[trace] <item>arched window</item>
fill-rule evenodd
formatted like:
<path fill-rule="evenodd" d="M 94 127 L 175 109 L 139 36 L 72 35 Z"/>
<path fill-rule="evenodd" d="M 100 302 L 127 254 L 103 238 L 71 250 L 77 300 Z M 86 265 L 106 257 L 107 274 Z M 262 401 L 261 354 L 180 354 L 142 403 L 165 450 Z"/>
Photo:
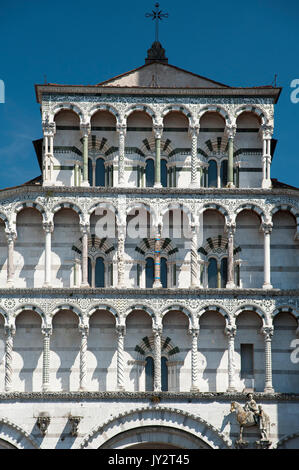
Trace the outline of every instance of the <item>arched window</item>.
<path fill-rule="evenodd" d="M 162 257 L 161 256 L 160 265 L 160 281 L 162 285 L 163 288 L 167 288 L 167 262 L 166 258 Z"/>
<path fill-rule="evenodd" d="M 160 169 L 161 173 L 161 183 L 162 187 L 167 187 L 167 161 L 165 159 L 161 159 Z"/>
<path fill-rule="evenodd" d="M 154 164 L 154 160 L 150 158 L 146 160 L 146 166 L 145 170 L 146 178 L 146 187 L 153 187 L 154 185 L 155 177 Z"/>
<path fill-rule="evenodd" d="M 222 258 L 221 261 L 220 269 L 221 281 L 221 288 L 225 288 L 227 283 L 227 258 Z"/>
<path fill-rule="evenodd" d="M 208 287 L 211 288 L 217 288 L 218 286 L 218 278 L 217 280 L 218 274 L 217 261 L 215 258 L 211 258 L 209 259 L 208 270 Z"/>
<path fill-rule="evenodd" d="M 167 363 L 168 359 L 167 358 L 163 356 L 161 359 L 161 387 L 162 391 L 168 391 L 168 368 Z"/>
<path fill-rule="evenodd" d="M 98 158 L 96 161 L 96 180 L 95 185 L 98 187 L 104 187 L 105 185 L 105 172 L 104 159 L 102 158 Z"/>
<path fill-rule="evenodd" d="M 154 262 L 153 258 L 149 257 L 146 260 L 146 288 L 151 288 L 153 287 L 154 277 Z"/>
<path fill-rule="evenodd" d="M 215 160 L 211 160 L 209 161 L 208 176 L 208 187 L 213 187 L 217 188 L 217 164 Z"/>
<path fill-rule="evenodd" d="M 227 183 L 228 171 L 228 162 L 227 160 L 223 160 L 221 163 L 220 171 L 221 185 L 222 187 L 226 187 Z"/>
<path fill-rule="evenodd" d="M 93 177 L 93 168 L 92 161 L 89 157 L 88 162 L 88 179 L 90 186 L 94 186 Z"/>
<path fill-rule="evenodd" d="M 95 287 L 105 287 L 105 267 L 103 258 L 99 257 L 96 259 L 95 270 Z"/>
<path fill-rule="evenodd" d="M 150 356 L 148 356 L 145 360 L 145 390 L 148 391 L 153 391 L 154 389 L 154 362 L 152 357 Z"/>
<path fill-rule="evenodd" d="M 88 258 L 88 282 L 89 286 L 92 286 L 92 265 L 91 260 L 92 259 Z"/>

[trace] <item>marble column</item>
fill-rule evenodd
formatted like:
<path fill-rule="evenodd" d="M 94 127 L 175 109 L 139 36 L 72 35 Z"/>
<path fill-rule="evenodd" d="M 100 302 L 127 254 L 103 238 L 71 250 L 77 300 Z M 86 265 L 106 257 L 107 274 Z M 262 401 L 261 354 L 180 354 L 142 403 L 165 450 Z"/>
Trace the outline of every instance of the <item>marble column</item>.
<path fill-rule="evenodd" d="M 82 280 L 81 287 L 89 287 L 88 278 L 88 237 L 90 228 L 89 225 L 81 225 L 80 227 L 82 235 Z"/>
<path fill-rule="evenodd" d="M 236 228 L 235 224 L 231 224 L 226 226 L 227 230 L 228 240 L 228 253 L 227 274 L 227 281 L 226 288 L 236 288 L 235 284 L 234 263 L 234 236 Z"/>
<path fill-rule="evenodd" d="M 273 127 L 269 126 L 262 126 L 261 130 L 262 132 L 263 146 L 263 150 L 262 161 L 263 169 L 262 188 L 266 189 L 270 189 L 272 185 L 271 180 L 270 172 L 271 158 L 271 142 L 273 131 Z"/>
<path fill-rule="evenodd" d="M 225 328 L 225 333 L 228 339 L 228 385 L 227 392 L 234 392 L 236 391 L 235 380 L 235 353 L 234 344 L 236 332 L 236 328 L 235 326 L 227 325 Z"/>
<path fill-rule="evenodd" d="M 264 326 L 266 327 L 262 327 L 261 332 L 263 334 L 265 343 L 265 382 L 264 393 L 274 393 L 274 389 L 272 383 L 272 357 L 271 344 L 273 333 L 273 327 Z"/>
<path fill-rule="evenodd" d="M 193 328 L 189 330 L 189 332 L 192 336 L 192 340 L 191 359 L 191 387 L 190 391 L 199 391 L 198 378 L 199 378 L 198 371 L 198 344 L 199 328 Z"/>
<path fill-rule="evenodd" d="M 124 340 L 126 332 L 126 329 L 124 325 L 117 325 L 116 330 L 118 336 L 117 347 L 117 389 L 120 390 L 124 390 L 125 388 L 125 381 L 124 376 L 125 370 L 124 349 Z"/>
<path fill-rule="evenodd" d="M 162 326 L 157 326 L 153 328 L 154 342 L 154 391 L 161 391 L 161 344 L 162 330 Z"/>
<path fill-rule="evenodd" d="M 43 329 L 42 327 L 43 341 L 43 360 L 42 381 L 42 391 L 45 392 L 49 391 L 50 387 L 50 377 L 49 373 L 50 367 L 50 337 L 52 333 L 52 329 L 49 327 L 44 327 Z"/>
<path fill-rule="evenodd" d="M 234 182 L 234 176 L 233 172 L 234 168 L 234 140 L 236 132 L 236 128 L 234 127 L 226 127 L 226 132 L 228 139 L 228 178 L 227 187 L 229 188 L 233 188 L 235 187 Z"/>
<path fill-rule="evenodd" d="M 196 227 L 191 227 L 192 232 L 191 249 L 191 261 L 190 265 L 191 277 L 191 283 L 190 288 L 195 288 L 199 287 L 198 270 L 198 264 L 197 243 L 197 232 Z"/>
<path fill-rule="evenodd" d="M 44 278 L 44 287 L 50 287 L 51 285 L 51 272 L 52 268 L 51 257 L 51 247 L 52 235 L 54 228 L 54 226 L 52 222 L 45 222 L 44 224 L 43 222 L 43 227 L 45 234 L 45 256 L 44 267 L 45 271 Z"/>
<path fill-rule="evenodd" d="M 13 364 L 12 356 L 13 352 L 13 343 L 15 332 L 15 327 L 13 326 L 5 326 L 5 391 L 9 393 L 12 389 Z"/>
<path fill-rule="evenodd" d="M 154 130 L 155 140 L 155 180 L 154 187 L 158 188 L 162 188 L 161 179 L 161 141 L 163 129 L 163 126 L 155 126 L 153 130 Z"/>
<path fill-rule="evenodd" d="M 161 235 L 160 230 L 157 230 L 155 238 L 154 247 L 154 279 L 153 288 L 161 288 L 162 286 L 160 277 L 161 257 Z"/>
<path fill-rule="evenodd" d="M 119 151 L 118 172 L 118 186 L 120 187 L 124 187 L 125 185 L 125 142 L 126 130 L 126 126 L 127 125 L 123 124 L 117 126 L 117 130 L 119 135 Z"/>
<path fill-rule="evenodd" d="M 189 133 L 191 137 L 191 187 L 196 188 L 200 187 L 199 186 L 197 174 L 198 159 L 197 152 L 198 139 L 199 129 L 198 127 L 190 127 L 189 129 Z"/>
<path fill-rule="evenodd" d="M 82 391 L 86 390 L 87 367 L 87 346 L 89 330 L 87 326 L 85 325 L 81 325 L 80 324 L 79 329 L 81 333 L 80 355 L 80 383 L 79 387 L 80 391 Z"/>
<path fill-rule="evenodd" d="M 270 289 L 272 288 L 271 281 L 271 273 L 270 252 L 270 238 L 273 224 L 271 223 L 263 223 L 262 225 L 262 229 L 264 233 L 264 281 L 263 288 L 266 289 Z"/>
<path fill-rule="evenodd" d="M 88 124 L 81 124 L 80 128 L 83 138 L 83 178 L 81 184 L 81 186 L 85 187 L 89 187 L 88 172 L 88 138 L 90 131 L 90 124 L 86 123 Z"/>
<path fill-rule="evenodd" d="M 52 181 L 52 173 L 53 167 L 52 160 L 54 156 L 54 137 L 56 130 L 56 126 L 55 122 L 49 122 L 49 115 L 43 122 L 43 133 L 44 137 L 43 144 L 44 149 L 43 154 L 43 185 L 51 185 Z"/>
<path fill-rule="evenodd" d="M 9 231 L 11 232 L 6 232 L 7 242 L 7 250 L 8 248 L 7 255 L 7 286 L 13 286 L 14 282 L 14 244 L 17 237 L 17 236 L 16 232 L 13 232 Z"/>
<path fill-rule="evenodd" d="M 125 263 L 124 259 L 125 249 L 125 227 L 118 227 L 118 241 L 117 256 L 118 278 L 118 288 L 124 288 L 126 287 L 125 282 Z"/>

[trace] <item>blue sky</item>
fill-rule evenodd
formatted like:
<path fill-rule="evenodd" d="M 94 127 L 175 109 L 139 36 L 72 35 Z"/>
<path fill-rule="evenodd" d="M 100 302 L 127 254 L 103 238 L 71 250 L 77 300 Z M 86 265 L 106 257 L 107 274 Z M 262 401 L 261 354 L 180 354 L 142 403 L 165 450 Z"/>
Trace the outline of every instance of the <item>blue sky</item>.
<path fill-rule="evenodd" d="M 77 0 L 15 0 L 11 2 L 2 2 L 0 13 L 0 77 L 5 83 L 5 103 L 0 105 L 0 188 L 18 185 L 40 174 L 32 142 L 42 136 L 40 112 L 34 93 L 34 83 L 43 83 L 45 75 L 48 82 L 72 84 L 94 84 L 144 64 L 146 53 L 154 39 L 154 22 L 144 16 L 154 8 L 155 1 L 139 0 L 105 2 L 100 0 L 81 1 Z M 277 74 L 277 84 L 284 88 L 276 108 L 274 137 L 278 140 L 271 176 L 291 185 L 299 186 L 299 152 L 297 140 L 299 135 L 299 105 L 291 102 L 291 81 L 299 78 L 298 46 L 299 42 L 299 30 L 298 26 L 299 0 L 251 0 L 247 2 L 232 0 L 194 1 L 160 0 L 161 7 L 170 17 L 161 23 L 160 38 L 171 64 L 232 86 L 258 86 L 271 84 Z"/>

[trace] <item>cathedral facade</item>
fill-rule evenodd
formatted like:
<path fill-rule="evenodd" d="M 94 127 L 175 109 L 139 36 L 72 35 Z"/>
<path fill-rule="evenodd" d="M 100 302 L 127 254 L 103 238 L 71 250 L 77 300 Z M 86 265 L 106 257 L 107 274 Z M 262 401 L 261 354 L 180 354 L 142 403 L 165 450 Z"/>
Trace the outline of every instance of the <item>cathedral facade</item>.
<path fill-rule="evenodd" d="M 270 86 L 245 88 L 231 87 L 170 65 L 160 44 L 154 43 L 143 66 L 93 86 L 45 84 L 36 86 L 36 97 L 41 109 L 43 138 L 33 142 L 42 175 L 20 186 L 0 190 L 0 448 L 211 449 L 224 449 L 238 447 L 299 448 L 299 327 L 299 190 L 270 177 L 271 165 L 275 152 L 274 109 L 282 89 Z M 244 407 L 248 417 L 241 437 L 238 417 Z"/>

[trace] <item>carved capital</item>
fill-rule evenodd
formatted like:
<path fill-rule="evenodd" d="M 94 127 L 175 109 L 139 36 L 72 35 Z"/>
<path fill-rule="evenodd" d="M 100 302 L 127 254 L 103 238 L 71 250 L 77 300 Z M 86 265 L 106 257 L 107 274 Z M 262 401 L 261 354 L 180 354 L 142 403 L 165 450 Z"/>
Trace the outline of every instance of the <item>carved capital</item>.
<path fill-rule="evenodd" d="M 262 138 L 265 139 L 271 139 L 273 134 L 273 126 L 266 125 L 262 125 L 264 126 L 261 126 Z"/>
<path fill-rule="evenodd" d="M 192 126 L 192 127 L 190 126 L 188 130 L 189 134 L 191 137 L 191 138 L 195 137 L 194 138 L 198 136 L 199 132 L 199 126 Z"/>
<path fill-rule="evenodd" d="M 118 133 L 120 134 L 118 135 L 125 136 L 127 131 L 127 127 L 126 124 L 122 123 L 123 124 L 117 124 L 116 128 Z"/>
<path fill-rule="evenodd" d="M 266 223 L 262 223 L 261 228 L 265 235 L 266 234 L 270 234 L 272 232 L 273 224 L 272 222 L 264 222 Z"/>
<path fill-rule="evenodd" d="M 47 221 L 49 222 L 44 222 L 43 225 L 43 230 L 47 233 L 52 233 L 54 230 L 54 226 L 53 222 Z"/>
<path fill-rule="evenodd" d="M 87 234 L 87 236 L 90 232 L 90 225 L 86 223 L 82 223 L 78 224 L 80 225 L 80 230 L 82 234 L 83 235 Z"/>
<path fill-rule="evenodd" d="M 80 126 L 80 130 L 83 137 L 88 137 L 89 133 L 90 135 L 91 129 L 90 123 L 81 123 Z"/>
<path fill-rule="evenodd" d="M 9 244 L 15 241 L 17 237 L 17 233 L 14 231 L 5 231 L 6 237 L 8 244 Z"/>
<path fill-rule="evenodd" d="M 45 412 L 40 414 L 37 419 L 37 426 L 38 426 L 40 430 L 42 435 L 44 436 L 48 433 L 47 432 L 51 419 L 49 414 Z"/>
<path fill-rule="evenodd" d="M 126 334 L 126 326 L 124 325 L 116 325 L 116 331 L 118 335 L 124 337 Z"/>
<path fill-rule="evenodd" d="M 225 129 L 225 135 L 226 135 L 228 139 L 234 139 L 234 138 L 236 134 L 236 126 L 226 126 Z"/>
<path fill-rule="evenodd" d="M 264 337 L 265 341 L 271 341 L 271 339 L 273 335 L 274 330 L 273 327 L 269 326 L 265 326 L 261 328 L 261 332 Z"/>
<path fill-rule="evenodd" d="M 163 125 L 159 124 L 161 125 L 154 125 L 153 129 L 154 135 L 156 139 L 161 139 L 163 132 Z"/>
<path fill-rule="evenodd" d="M 233 339 L 235 337 L 236 333 L 236 327 L 232 325 L 227 325 L 224 330 L 225 334 L 228 338 L 229 339 Z"/>
<path fill-rule="evenodd" d="M 52 327 L 50 326 L 45 326 L 47 327 L 42 327 L 41 331 L 44 336 L 48 336 L 52 335 Z"/>

